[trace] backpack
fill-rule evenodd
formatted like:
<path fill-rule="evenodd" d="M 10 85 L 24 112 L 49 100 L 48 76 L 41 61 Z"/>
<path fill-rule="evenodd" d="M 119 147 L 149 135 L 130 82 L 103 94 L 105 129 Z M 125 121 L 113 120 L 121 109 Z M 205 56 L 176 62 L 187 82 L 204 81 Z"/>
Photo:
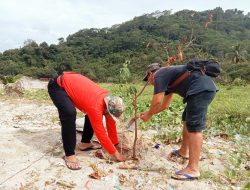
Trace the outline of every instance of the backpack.
<path fill-rule="evenodd" d="M 200 71 L 204 76 L 205 74 L 211 77 L 218 77 L 221 71 L 219 63 L 213 59 L 208 59 L 210 60 L 193 60 L 189 61 L 186 65 L 187 67 L 187 71 L 186 71 L 172 83 L 169 87 L 170 89 L 175 87 L 178 85 L 185 79 L 189 76 L 191 72 L 196 71 Z"/>
<path fill-rule="evenodd" d="M 218 63 L 218 62 L 213 59 L 208 59 L 210 60 L 192 60 L 187 63 L 187 69 L 189 72 L 196 71 L 200 71 L 203 75 L 205 74 L 211 77 L 215 77 L 219 76 L 220 72 L 220 67 Z"/>

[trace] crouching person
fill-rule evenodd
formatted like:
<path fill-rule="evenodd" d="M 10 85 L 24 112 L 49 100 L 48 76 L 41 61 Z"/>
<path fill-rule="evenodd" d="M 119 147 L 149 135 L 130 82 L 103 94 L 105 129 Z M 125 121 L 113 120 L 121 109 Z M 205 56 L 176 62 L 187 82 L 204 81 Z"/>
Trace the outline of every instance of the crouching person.
<path fill-rule="evenodd" d="M 63 146 L 65 154 L 64 158 L 66 166 L 70 169 L 75 170 L 82 169 L 76 157 L 75 153 L 76 139 L 76 108 L 86 114 L 85 123 L 81 141 L 78 145 L 79 149 L 83 150 L 99 148 L 90 141 L 94 132 L 102 147 L 115 157 L 117 161 L 125 161 L 127 158 L 118 152 L 115 146 L 118 145 L 118 139 L 116 129 L 116 121 L 122 118 L 122 114 L 124 110 L 123 102 L 121 98 L 110 95 L 108 91 L 103 89 L 86 77 L 76 73 L 70 72 L 64 72 L 63 74 L 53 79 L 51 79 L 48 85 L 48 92 L 54 104 L 58 110 L 60 121 L 62 126 L 61 131 Z M 103 116 L 105 116 L 106 122 L 107 134 L 103 124 Z"/>
<path fill-rule="evenodd" d="M 145 122 L 149 120 L 154 115 L 168 108 L 172 100 L 173 94 L 178 94 L 184 98 L 184 102 L 186 102 L 186 106 L 183 112 L 182 118 L 183 124 L 183 132 L 182 136 L 183 138 L 180 149 L 170 153 L 168 157 L 176 156 L 185 158 L 189 161 L 187 166 L 181 170 L 173 173 L 172 178 L 179 180 L 191 180 L 196 179 L 200 176 L 199 167 L 199 161 L 201 153 L 203 138 L 202 130 L 205 129 L 208 106 L 214 98 L 216 93 L 216 86 L 211 78 L 199 70 L 193 71 L 175 87 L 173 87 L 173 83 L 187 70 L 187 65 L 182 65 L 166 67 L 161 67 L 160 64 L 155 63 L 148 66 L 144 80 L 154 85 L 154 94 L 152 98 L 150 107 L 148 111 L 140 113 L 140 118 Z"/>

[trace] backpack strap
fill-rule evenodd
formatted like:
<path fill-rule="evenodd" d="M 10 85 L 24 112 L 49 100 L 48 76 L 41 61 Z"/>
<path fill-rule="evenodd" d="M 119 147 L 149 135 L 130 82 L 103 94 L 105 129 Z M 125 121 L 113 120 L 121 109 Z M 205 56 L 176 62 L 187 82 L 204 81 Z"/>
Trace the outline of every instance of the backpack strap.
<path fill-rule="evenodd" d="M 175 88 L 177 86 L 185 79 L 190 75 L 190 72 L 189 71 L 185 71 L 182 75 L 175 80 L 169 87 L 171 89 Z"/>

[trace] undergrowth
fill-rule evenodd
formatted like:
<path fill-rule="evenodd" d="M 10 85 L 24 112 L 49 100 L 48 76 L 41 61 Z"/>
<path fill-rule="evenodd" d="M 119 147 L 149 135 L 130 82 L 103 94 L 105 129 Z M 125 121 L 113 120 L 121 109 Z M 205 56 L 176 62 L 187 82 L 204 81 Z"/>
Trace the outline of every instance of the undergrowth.
<path fill-rule="evenodd" d="M 242 135 L 249 138 L 250 132 L 250 85 L 242 86 L 231 86 L 227 85 L 225 86 L 219 86 L 219 90 L 213 102 L 209 107 L 208 114 L 207 129 L 204 131 L 206 136 L 217 135 L 225 132 L 229 137 L 233 137 L 236 135 Z M 182 129 L 181 126 L 181 117 L 185 104 L 182 103 L 182 98 L 175 94 L 173 101 L 168 109 L 160 113 L 153 116 L 147 123 L 141 122 L 139 127 L 143 130 L 152 129 L 158 130 L 158 138 L 165 140 L 168 138 L 174 139 L 178 137 Z M 114 95 L 121 96 L 124 100 L 126 106 L 125 117 L 125 121 L 132 117 L 134 112 L 132 104 L 132 98 L 128 92 L 131 86 L 135 87 L 139 92 L 142 88 L 144 84 L 129 85 L 131 84 L 103 84 L 102 82 L 101 86 L 110 91 Z M 153 87 L 148 85 L 142 95 L 138 97 L 138 112 L 148 111 L 153 93 Z M 25 91 L 24 98 L 34 100 L 40 100 L 51 101 L 49 96 L 46 90 L 34 90 L 30 91 Z M 1 91 L 0 98 L 5 97 L 3 91 Z"/>

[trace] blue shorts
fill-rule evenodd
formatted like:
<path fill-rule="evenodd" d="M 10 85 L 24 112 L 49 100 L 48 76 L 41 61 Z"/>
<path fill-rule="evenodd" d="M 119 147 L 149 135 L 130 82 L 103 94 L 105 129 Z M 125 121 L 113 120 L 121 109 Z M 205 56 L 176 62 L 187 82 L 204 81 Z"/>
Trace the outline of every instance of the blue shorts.
<path fill-rule="evenodd" d="M 186 100 L 187 104 L 182 115 L 182 120 L 186 122 L 188 132 L 200 132 L 206 128 L 207 112 L 209 104 L 211 103 L 215 96 L 216 92 L 205 91 L 194 95 L 188 96 Z"/>

